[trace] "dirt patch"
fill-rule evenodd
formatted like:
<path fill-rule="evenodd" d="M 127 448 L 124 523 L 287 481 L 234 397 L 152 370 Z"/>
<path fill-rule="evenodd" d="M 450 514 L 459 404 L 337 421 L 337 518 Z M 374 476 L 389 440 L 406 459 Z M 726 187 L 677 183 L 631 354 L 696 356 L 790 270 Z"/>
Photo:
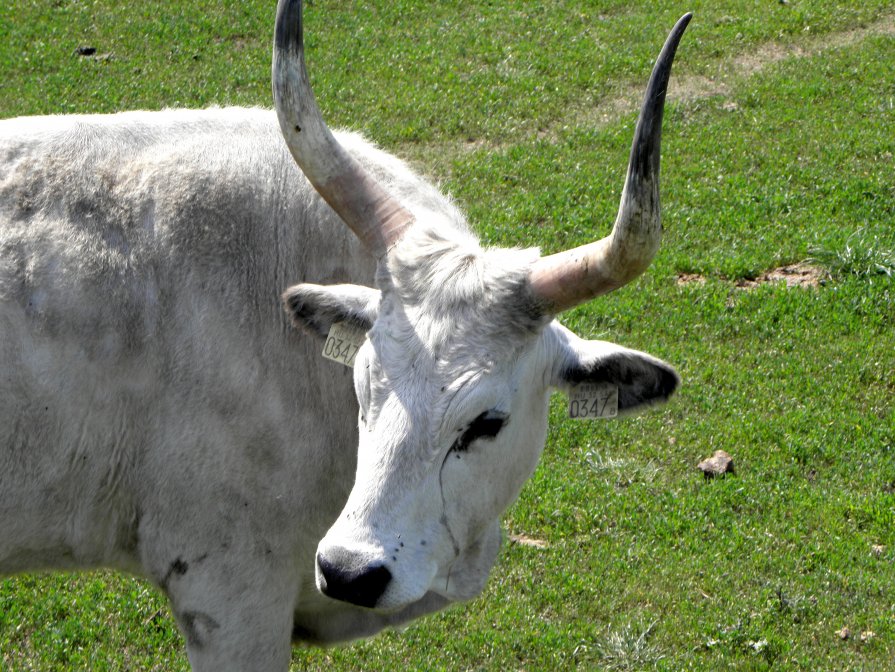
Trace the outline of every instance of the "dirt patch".
<path fill-rule="evenodd" d="M 231 35 L 223 36 L 215 38 L 215 44 L 229 44 L 232 51 L 243 52 L 252 49 L 260 48 L 260 41 L 255 37 L 243 34 L 235 34 Z"/>
<path fill-rule="evenodd" d="M 801 58 L 813 56 L 830 49 L 852 46 L 861 42 L 872 36 L 888 36 L 895 35 L 895 15 L 887 15 L 871 24 L 846 31 L 818 36 L 810 35 L 798 43 L 788 44 L 771 43 L 761 46 L 754 53 L 742 55 L 733 61 L 735 69 L 743 76 L 750 76 L 770 65 L 790 57 Z"/>
<path fill-rule="evenodd" d="M 822 268 L 805 262 L 782 266 L 765 272 L 754 278 L 738 278 L 734 283 L 737 288 L 749 290 L 754 289 L 764 284 L 784 282 L 788 288 L 813 288 L 823 285 L 829 277 L 828 272 Z M 675 281 L 678 286 L 701 286 L 707 283 L 707 277 L 697 273 L 678 273 Z"/>
<path fill-rule="evenodd" d="M 688 273 L 679 273 L 676 281 L 679 286 L 690 285 L 704 285 L 706 282 L 706 277 L 700 274 Z"/>
<path fill-rule="evenodd" d="M 822 285 L 829 276 L 824 269 L 803 262 L 799 264 L 784 266 L 770 270 L 753 279 L 741 279 L 736 281 L 736 287 L 743 289 L 753 289 L 763 284 L 784 282 L 788 288 L 798 287 L 803 288 L 814 288 Z"/>
<path fill-rule="evenodd" d="M 549 543 L 543 540 L 530 537 L 524 534 L 509 534 L 508 537 L 510 543 L 540 549 L 545 549 L 549 548 Z"/>
<path fill-rule="evenodd" d="M 669 87 L 669 97 L 680 101 L 691 102 L 715 96 L 725 96 L 730 95 L 736 81 L 754 76 L 768 67 L 789 58 L 799 59 L 813 57 L 831 49 L 852 46 L 874 36 L 895 36 L 895 15 L 887 15 L 868 25 L 851 30 L 818 36 L 807 33 L 803 36 L 794 38 L 792 43 L 769 42 L 758 46 L 752 51 L 739 55 L 728 61 L 719 62 L 716 73 L 711 77 L 696 75 L 672 77 Z M 637 86 L 615 100 L 609 102 L 607 114 L 603 115 L 603 120 L 622 112 L 630 113 L 637 109 L 641 93 Z M 726 103 L 721 106 L 728 111 L 736 109 L 735 103 Z"/>

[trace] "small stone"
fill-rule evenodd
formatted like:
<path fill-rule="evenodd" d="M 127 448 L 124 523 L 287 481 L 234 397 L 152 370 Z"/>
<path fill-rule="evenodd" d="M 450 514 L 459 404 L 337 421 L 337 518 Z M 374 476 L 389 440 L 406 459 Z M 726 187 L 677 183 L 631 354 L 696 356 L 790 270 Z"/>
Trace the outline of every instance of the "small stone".
<path fill-rule="evenodd" d="M 844 640 L 848 640 L 850 637 L 850 629 L 846 626 L 845 626 L 838 631 L 837 630 L 837 635 L 840 639 Z"/>
<path fill-rule="evenodd" d="M 718 450 L 713 453 L 712 457 L 702 461 L 697 466 L 703 473 L 705 478 L 712 478 L 716 476 L 723 476 L 729 473 L 734 473 L 734 465 L 731 456 L 723 450 Z"/>

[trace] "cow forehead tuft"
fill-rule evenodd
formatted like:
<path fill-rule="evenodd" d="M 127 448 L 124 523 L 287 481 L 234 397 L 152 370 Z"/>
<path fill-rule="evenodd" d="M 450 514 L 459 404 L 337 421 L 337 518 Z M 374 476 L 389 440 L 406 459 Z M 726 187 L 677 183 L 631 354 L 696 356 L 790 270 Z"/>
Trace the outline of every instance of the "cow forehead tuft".
<path fill-rule="evenodd" d="M 520 337 L 535 333 L 550 321 L 530 295 L 528 283 L 530 265 L 540 255 L 537 249 L 484 248 L 464 232 L 448 231 L 419 226 L 405 236 L 389 257 L 389 287 L 384 293 L 391 298 L 395 313 L 404 312 L 412 322 L 417 335 L 434 345 L 455 339 L 465 342 L 497 339 L 505 343 L 515 342 Z"/>

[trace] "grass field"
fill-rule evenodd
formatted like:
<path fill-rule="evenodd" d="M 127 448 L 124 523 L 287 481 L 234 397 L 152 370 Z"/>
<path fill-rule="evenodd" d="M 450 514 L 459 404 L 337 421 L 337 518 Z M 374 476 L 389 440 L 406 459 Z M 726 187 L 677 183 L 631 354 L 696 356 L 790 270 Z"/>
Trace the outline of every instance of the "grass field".
<path fill-rule="evenodd" d="M 436 179 L 463 205 L 484 241 L 507 245 L 540 245 L 547 253 L 605 235 L 615 215 L 635 113 L 651 64 L 668 30 L 685 10 L 695 13 L 675 63 L 663 138 L 664 246 L 648 273 L 632 285 L 562 316 L 577 333 L 649 351 L 677 365 L 683 379 L 681 393 L 665 408 L 613 423 L 577 423 L 564 419 L 564 397 L 554 396 L 550 436 L 540 468 L 504 521 L 509 534 L 543 543 L 508 543 L 481 598 L 397 632 L 336 650 L 294 650 L 295 670 L 889 670 L 895 662 L 895 16 L 890 0 L 727 0 L 661 3 L 602 1 L 439 2 L 314 0 L 306 12 L 312 80 L 331 125 L 355 127 Z M 268 106 L 273 0 L 171 2 L 6 0 L 0 7 L 0 116 L 229 104 Z M 0 670 L 185 670 L 186 656 L 163 599 L 148 585 L 105 572 L 77 576 L 19 577 L 0 582 Z M 736 474 L 705 481 L 694 465 L 720 448 L 734 456 Z M 801 285 L 772 280 L 768 272 L 801 263 Z"/>

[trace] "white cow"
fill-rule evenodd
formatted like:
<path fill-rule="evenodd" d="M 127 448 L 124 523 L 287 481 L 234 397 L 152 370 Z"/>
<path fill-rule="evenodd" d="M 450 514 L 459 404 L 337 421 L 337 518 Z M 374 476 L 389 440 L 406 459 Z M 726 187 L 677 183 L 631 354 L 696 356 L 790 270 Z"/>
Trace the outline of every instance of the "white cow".
<path fill-rule="evenodd" d="M 300 1 L 280 0 L 272 72 L 277 112 L 237 109 L 11 119 L 0 123 L 0 572 L 110 567 L 150 578 L 168 595 L 194 670 L 286 670 L 292 641 L 335 642 L 368 635 L 480 593 L 500 545 L 499 515 L 511 504 L 540 459 L 550 392 L 590 380 L 617 385 L 620 411 L 666 400 L 679 383 L 673 368 L 647 355 L 603 342 L 580 340 L 552 318 L 561 311 L 626 283 L 646 268 L 660 241 L 658 174 L 662 109 L 673 54 L 690 16 L 679 21 L 658 59 L 639 121 L 619 217 L 607 239 L 542 259 L 536 250 L 483 249 L 453 204 L 401 162 L 353 134 L 330 135 L 309 92 L 302 56 Z M 292 321 L 321 337 L 338 321 L 368 330 L 353 371 L 320 357 L 321 340 L 292 329 Z"/>

